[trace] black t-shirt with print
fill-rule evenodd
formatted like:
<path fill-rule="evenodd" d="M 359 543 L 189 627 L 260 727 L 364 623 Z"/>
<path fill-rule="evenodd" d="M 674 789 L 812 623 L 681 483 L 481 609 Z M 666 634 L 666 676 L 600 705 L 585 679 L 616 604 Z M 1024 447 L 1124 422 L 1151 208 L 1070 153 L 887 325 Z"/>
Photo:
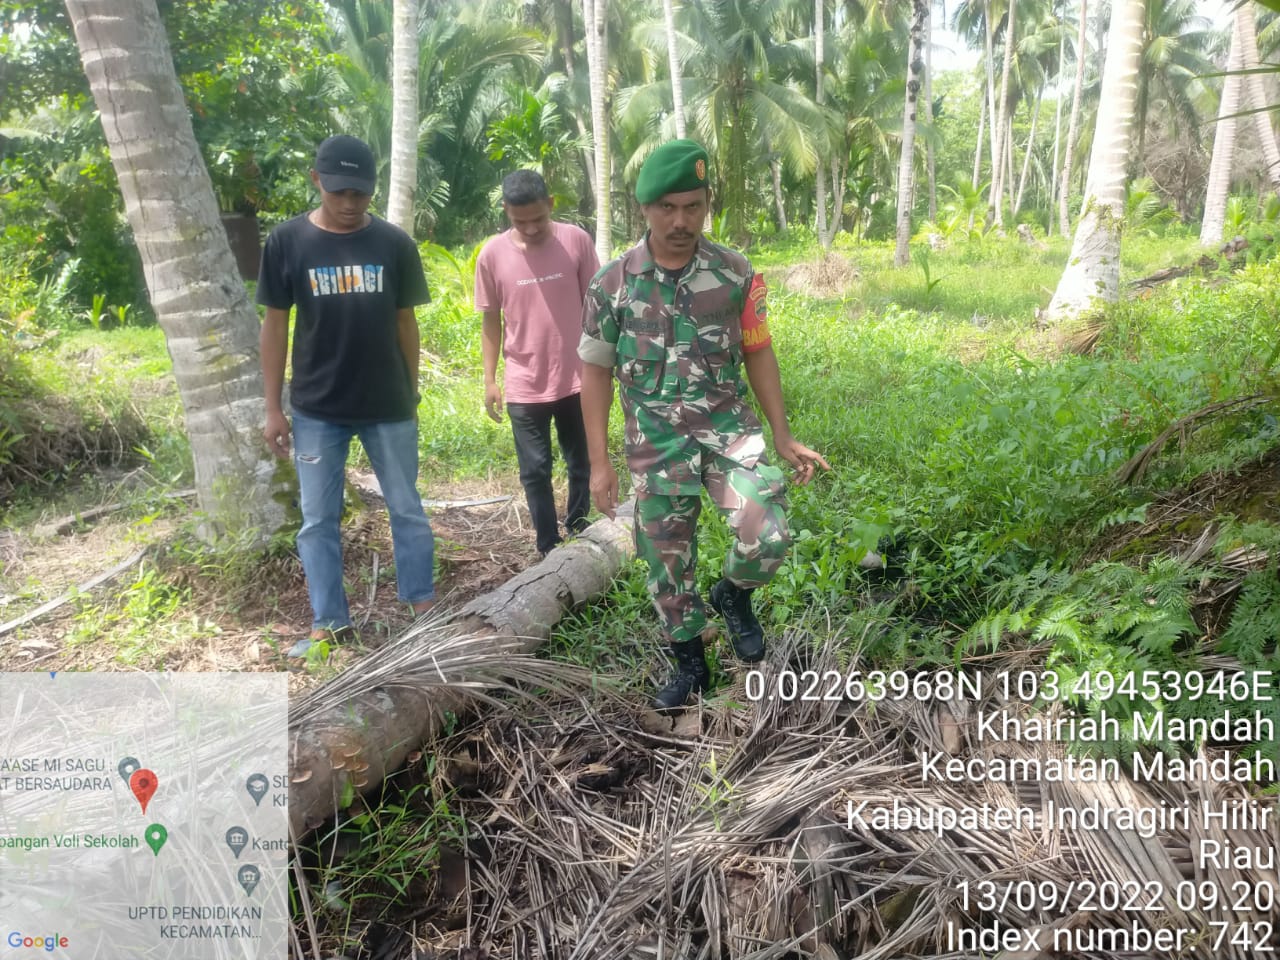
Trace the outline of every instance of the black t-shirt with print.
<path fill-rule="evenodd" d="M 357 424 L 405 420 L 415 416 L 417 391 L 399 344 L 396 310 L 429 302 L 429 294 L 420 257 L 412 240 L 402 229 L 373 216 L 369 225 L 351 233 L 336 233 L 320 229 L 304 214 L 274 228 L 264 246 L 256 297 L 259 305 L 286 310 L 297 307 L 292 350 L 291 408 L 307 416 L 338 423 Z"/>

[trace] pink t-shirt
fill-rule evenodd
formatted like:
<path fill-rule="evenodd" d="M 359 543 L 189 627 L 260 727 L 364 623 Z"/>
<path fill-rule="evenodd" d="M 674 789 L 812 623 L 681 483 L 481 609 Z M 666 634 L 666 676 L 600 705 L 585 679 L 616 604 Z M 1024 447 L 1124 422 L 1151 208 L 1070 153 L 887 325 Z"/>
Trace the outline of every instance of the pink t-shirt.
<path fill-rule="evenodd" d="M 540 245 L 521 250 L 512 239 L 514 231 L 508 230 L 488 240 L 476 261 L 475 306 L 480 311 L 499 309 L 504 313 L 504 391 L 506 402 L 533 403 L 556 401 L 580 391 L 581 362 L 577 351 L 582 329 L 581 322 L 584 297 L 589 284 L 599 266 L 592 238 L 578 226 L 552 221 L 552 234 Z"/>

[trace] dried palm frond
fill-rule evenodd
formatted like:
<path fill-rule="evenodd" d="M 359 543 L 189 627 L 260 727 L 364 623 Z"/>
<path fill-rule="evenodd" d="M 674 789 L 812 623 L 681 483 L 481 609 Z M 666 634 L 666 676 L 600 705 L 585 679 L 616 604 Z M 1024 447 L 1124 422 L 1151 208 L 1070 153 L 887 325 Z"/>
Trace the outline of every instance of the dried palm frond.
<path fill-rule="evenodd" d="M 1275 401 L 1275 397 L 1265 394 L 1255 394 L 1209 404 L 1175 421 L 1115 472 L 1118 483 L 1127 484 L 1140 480 L 1165 445 L 1176 435 L 1184 445 L 1192 432 L 1205 424 L 1228 416 L 1245 412 Z"/>
<path fill-rule="evenodd" d="M 1049 805 L 1111 809 L 1173 806 L 1196 798 L 1176 785 L 1132 782 L 925 782 L 920 770 L 924 750 L 941 750 L 958 757 L 1047 758 L 1056 745 L 977 738 L 976 719 L 985 710 L 1028 708 L 998 701 L 989 686 L 981 700 L 948 703 L 783 699 L 749 703 L 740 682 L 687 717 L 697 735 L 680 735 L 646 710 L 620 697 L 551 699 L 526 717 L 510 710 L 486 718 L 440 746 L 445 755 L 468 750 L 479 770 L 474 788 L 454 801 L 469 826 L 471 887 L 465 894 L 472 944 L 483 945 L 493 960 L 620 960 L 640 957 L 776 960 L 812 956 L 875 960 L 903 957 L 958 958 L 976 955 L 953 942 L 956 931 L 995 926 L 1042 930 L 1045 940 L 1106 928 L 1206 927 L 1206 916 L 1179 909 L 1173 895 L 1179 883 L 1199 879 L 1189 830 L 1169 829 L 1146 838 L 1133 831 L 1057 827 L 1035 820 L 1003 831 L 948 824 L 943 812 L 972 808 L 1049 810 Z M 782 669 L 846 670 L 847 641 L 792 630 L 760 666 L 768 691 Z M 998 914 L 963 908 L 961 887 L 984 881 L 1030 884 L 1061 899 L 1054 909 L 1010 901 Z M 1082 882 L 1161 884 L 1160 912 L 1136 913 L 1084 900 Z M 896 805 L 936 825 L 926 829 L 871 829 L 848 812 L 865 801 L 868 811 Z M 1268 871 L 1236 871 L 1213 882 L 1276 882 Z M 1276 843 L 1275 831 L 1246 831 L 1238 840 L 1263 847 Z M 1192 938 L 1180 956 L 1209 959 L 1210 941 Z M 1068 951 L 1080 960 L 1111 960 L 1112 953 L 1085 947 Z M 988 659 L 983 666 L 995 670 L 1023 661 Z"/>

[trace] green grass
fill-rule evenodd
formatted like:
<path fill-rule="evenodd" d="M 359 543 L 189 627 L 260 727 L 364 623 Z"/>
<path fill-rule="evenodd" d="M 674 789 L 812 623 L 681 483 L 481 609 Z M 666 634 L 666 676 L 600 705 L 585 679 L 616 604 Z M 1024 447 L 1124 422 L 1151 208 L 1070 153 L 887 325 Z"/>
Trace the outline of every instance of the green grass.
<path fill-rule="evenodd" d="M 1280 273 L 1275 263 L 1252 266 L 1226 284 L 1183 279 L 1108 309 L 1103 334 L 1091 356 L 1077 356 L 1033 327 L 1033 311 L 1046 304 L 1069 250 L 1057 237 L 1039 252 L 1014 239 L 988 240 L 929 253 L 925 261 L 894 269 L 890 245 L 838 242 L 836 252 L 853 263 L 857 277 L 840 298 L 821 300 L 771 284 L 770 321 L 794 433 L 826 454 L 834 471 L 789 494 L 795 548 L 774 582 L 760 592 L 771 631 L 823 617 L 882 662 L 946 661 L 958 652 L 1018 640 L 1053 639 L 1072 663 L 1129 662 L 1139 656 L 1169 657 L 1186 642 L 1186 618 L 1139 616 L 1142 596 L 1184 594 L 1190 581 L 1180 569 L 1074 568 L 1097 534 L 1140 515 L 1158 493 L 1207 470 L 1242 463 L 1280 442 L 1274 411 L 1268 408 L 1206 427 L 1161 455 L 1141 485 L 1121 488 L 1112 478 L 1116 469 L 1169 424 L 1210 402 L 1274 388 L 1280 310 L 1273 295 Z M 516 467 L 509 425 L 490 422 L 483 411 L 478 317 L 456 289 L 440 284 L 433 304 L 421 310 L 423 402 L 420 412 L 424 486 L 488 476 L 516 488 Z M 89 389 L 140 394 L 153 426 L 148 466 L 159 483 L 173 483 L 191 471 L 175 394 L 163 389 L 169 365 L 159 330 L 121 330 L 65 334 L 40 362 L 40 377 L 55 390 Z M 593 664 L 617 666 L 643 683 L 661 639 L 638 566 L 631 567 L 606 600 L 570 615 L 553 639 L 554 654 Z M 1124 248 L 1122 280 L 1199 256 L 1193 237 L 1129 238 Z M 123 621 L 157 624 L 175 619 L 173 595 L 140 580 L 125 592 Z M 1258 658 L 1274 657 L 1274 646 L 1259 645 L 1268 585 L 1250 582 L 1250 619 L 1227 634 L 1234 647 Z M 753 261 L 768 274 L 817 257 L 816 247 L 800 233 L 752 250 Z M 709 509 L 703 524 L 699 579 L 704 591 L 717 577 L 730 532 Z M 901 578 L 873 596 L 857 560 L 885 542 Z M 620 462 L 621 416 L 614 407 L 611 448 Z M 1150 650 L 1133 646 L 1138 635 L 1150 637 Z"/>
<path fill-rule="evenodd" d="M 930 312 L 906 307 L 924 284 L 918 265 L 898 271 L 872 268 L 888 249 L 855 250 L 863 280 L 854 296 L 827 302 L 777 290 L 771 296 L 771 324 L 794 434 L 826 454 L 834 471 L 789 496 L 795 548 L 774 582 L 760 592 L 762 612 L 775 631 L 822 612 L 843 635 L 863 639 L 865 652 L 882 663 L 945 662 L 958 653 L 1010 642 L 1056 642 L 1063 670 L 1155 664 L 1186 670 L 1185 648 L 1195 630 L 1185 611 L 1195 576 L 1178 566 L 1073 568 L 1101 531 L 1140 513 L 1156 495 L 1207 470 L 1240 465 L 1280 442 L 1274 407 L 1212 425 L 1166 450 L 1140 486 L 1121 487 L 1113 472 L 1170 423 L 1211 402 L 1257 391 L 1275 391 L 1278 263 L 1254 266 L 1225 286 L 1184 279 L 1108 310 L 1104 334 L 1091 357 L 1065 353 L 1032 334 L 1026 290 L 1063 250 L 1016 259 L 1002 246 L 997 263 L 962 264 L 962 254 L 939 258 L 949 276 Z M 561 625 L 556 650 L 590 663 L 614 656 L 625 669 L 644 660 L 644 645 L 660 641 L 636 566 L 609 600 Z M 856 560 L 885 536 L 902 577 L 878 603 Z M 729 533 L 707 509 L 698 576 L 703 593 L 718 576 Z M 1126 277 L 1192 258 L 1187 241 L 1136 244 Z M 1260 626 L 1227 635 L 1258 662 L 1276 661 L 1274 640 L 1260 646 Z M 977 327 L 967 314 L 973 302 L 986 304 L 990 321 Z M 1265 588 L 1254 585 L 1251 617 L 1260 624 Z M 957 291 L 972 288 L 976 293 L 946 297 L 951 280 Z M 1170 598 L 1151 613 L 1147 598 Z"/>
<path fill-rule="evenodd" d="M 395 921 L 413 905 L 429 902 L 440 888 L 439 868 L 447 851 L 466 849 L 467 824 L 450 806 L 453 793 L 441 785 L 435 756 L 429 756 L 414 773 L 423 780 L 410 785 L 386 780 L 376 802 L 360 801 L 350 788 L 339 804 L 345 809 L 363 808 L 327 831 L 317 832 L 300 845 L 300 858 L 309 865 L 309 893 L 318 918 L 318 934 L 336 952 L 347 946 L 353 954 L 361 943 L 361 932 L 370 919 Z M 291 909 L 295 916 L 303 912 L 296 876 L 291 877 Z"/>

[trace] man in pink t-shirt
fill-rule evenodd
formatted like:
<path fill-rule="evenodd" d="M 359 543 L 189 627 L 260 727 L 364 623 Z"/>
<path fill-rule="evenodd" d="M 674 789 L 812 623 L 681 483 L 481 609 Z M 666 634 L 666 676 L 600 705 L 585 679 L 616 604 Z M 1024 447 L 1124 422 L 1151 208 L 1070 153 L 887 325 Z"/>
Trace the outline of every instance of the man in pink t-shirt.
<path fill-rule="evenodd" d="M 551 480 L 553 421 L 567 468 L 569 485 L 565 525 L 570 534 L 584 528 L 590 503 L 590 468 L 579 395 L 581 364 L 577 351 L 584 294 L 599 266 L 593 242 L 582 228 L 551 220 L 553 203 L 543 179 L 536 171 L 522 170 L 508 175 L 503 182 L 503 208 L 512 228 L 488 240 L 476 261 L 475 306 L 483 314 L 482 341 L 486 412 L 500 423 L 504 395 L 513 430 L 520 475 L 535 530 L 537 548 L 543 556 L 561 541 Z M 496 379 L 499 352 L 505 359 L 502 387 Z"/>

